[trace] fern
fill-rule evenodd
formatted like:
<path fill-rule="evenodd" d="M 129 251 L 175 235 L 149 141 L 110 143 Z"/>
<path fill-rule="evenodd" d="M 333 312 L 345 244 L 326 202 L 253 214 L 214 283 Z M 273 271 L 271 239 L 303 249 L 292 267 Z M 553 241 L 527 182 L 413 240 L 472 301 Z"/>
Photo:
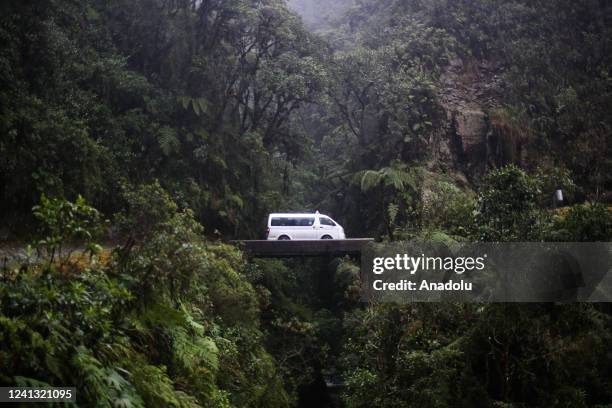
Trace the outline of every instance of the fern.
<path fill-rule="evenodd" d="M 397 217 L 399 211 L 399 207 L 398 205 L 394 203 L 390 203 L 387 209 L 387 213 L 389 221 L 389 226 L 393 226 Z"/>
<path fill-rule="evenodd" d="M 418 177 L 416 169 L 406 169 L 402 164 L 394 164 L 390 167 L 385 167 L 379 170 L 368 170 L 359 172 L 355 175 L 355 179 L 359 184 L 362 192 L 367 192 L 381 185 L 388 187 L 393 187 L 396 191 L 403 192 L 409 190 L 418 191 Z"/>
<path fill-rule="evenodd" d="M 195 98 L 187 96 L 181 96 L 176 99 L 185 110 L 191 109 L 197 116 L 201 116 L 203 114 L 208 112 L 208 102 L 205 98 L 199 97 L 201 98 Z"/>
<path fill-rule="evenodd" d="M 110 398 L 112 401 L 113 408 L 136 408 L 145 407 L 144 402 L 133 385 L 122 376 L 114 369 L 106 369 L 107 378 L 106 380 L 110 390 Z M 124 370 L 126 374 L 130 374 Z"/>
<path fill-rule="evenodd" d="M 21 376 L 15 376 L 14 378 L 15 384 L 19 387 L 28 387 L 47 388 L 52 387 L 52 385 L 46 382 L 27 377 Z"/>
<path fill-rule="evenodd" d="M 110 407 L 135 408 L 144 407 L 144 403 L 133 385 L 122 376 L 118 371 L 122 371 L 128 376 L 128 372 L 119 368 L 104 367 L 99 360 L 94 357 L 91 352 L 82 346 L 78 346 L 75 352 L 72 362 L 75 368 L 75 376 L 73 380 L 78 386 L 79 392 L 83 391 L 86 396 L 84 400 L 97 401 L 97 407 Z"/>
<path fill-rule="evenodd" d="M 230 193 L 226 195 L 225 200 L 227 204 L 233 205 L 241 210 L 244 206 L 244 202 L 242 198 L 237 194 L 232 194 Z"/>
<path fill-rule="evenodd" d="M 157 327 L 173 328 L 183 326 L 186 322 L 186 311 L 179 309 L 177 309 L 162 303 L 158 303 L 145 309 L 138 317 L 130 320 L 141 323 L 136 325 L 137 328 L 144 330 L 148 327 L 158 326 Z"/>
<path fill-rule="evenodd" d="M 381 181 L 382 177 L 382 172 L 372 170 L 368 170 L 362 173 L 361 178 L 360 184 L 362 192 L 366 192 L 379 185 Z"/>
<path fill-rule="evenodd" d="M 75 378 L 79 379 L 77 383 L 80 392 L 86 393 L 87 400 L 94 401 L 98 401 L 98 406 L 111 406 L 112 402 L 109 394 L 106 380 L 107 376 L 103 366 L 91 353 L 89 350 L 82 346 L 78 346 L 75 350 L 71 363 L 75 368 Z"/>
<path fill-rule="evenodd" d="M 172 154 L 177 152 L 180 148 L 180 142 L 177 136 L 175 129 L 168 127 L 162 127 L 158 132 L 158 144 L 164 155 L 168 156 Z"/>
<path fill-rule="evenodd" d="M 159 367 L 142 363 L 142 361 L 134 362 L 131 368 L 131 381 L 142 397 L 146 407 L 151 408 L 164 408 L 168 407 L 191 408 L 196 408 L 200 407 L 195 398 L 175 389 L 173 382 L 167 374 L 164 366 Z"/>
<path fill-rule="evenodd" d="M 405 170 L 404 168 L 388 167 L 381 170 L 382 176 L 381 178 L 386 186 L 392 186 L 395 190 L 400 191 L 407 191 L 409 188 L 413 191 L 417 191 L 418 189 L 416 177 L 412 170 Z"/>
<path fill-rule="evenodd" d="M 215 343 L 211 338 L 195 334 L 196 335 L 189 334 L 187 330 L 183 328 L 179 328 L 174 331 L 174 341 L 173 347 L 175 356 L 182 366 L 189 370 L 193 370 L 202 365 L 204 365 L 208 368 L 215 371 L 218 369 L 218 349 Z"/>

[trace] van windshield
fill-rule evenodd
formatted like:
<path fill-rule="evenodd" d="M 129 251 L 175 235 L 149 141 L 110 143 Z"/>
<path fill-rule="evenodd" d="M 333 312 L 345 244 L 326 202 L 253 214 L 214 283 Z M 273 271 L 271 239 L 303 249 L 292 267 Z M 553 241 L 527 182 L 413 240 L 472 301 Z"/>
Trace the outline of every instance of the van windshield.
<path fill-rule="evenodd" d="M 281 226 L 285 227 L 292 226 L 312 226 L 315 221 L 315 217 L 276 217 L 271 219 L 271 226 Z"/>

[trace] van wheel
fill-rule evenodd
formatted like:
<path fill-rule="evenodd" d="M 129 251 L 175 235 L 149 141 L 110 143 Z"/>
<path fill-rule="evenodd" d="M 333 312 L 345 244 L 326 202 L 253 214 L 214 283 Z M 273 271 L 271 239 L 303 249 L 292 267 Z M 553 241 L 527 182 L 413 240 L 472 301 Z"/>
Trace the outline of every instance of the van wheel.
<path fill-rule="evenodd" d="M 279 237 L 278 240 L 290 240 L 290 237 L 286 235 L 283 235 Z"/>
<path fill-rule="evenodd" d="M 334 239 L 329 235 L 325 235 L 320 239 Z"/>

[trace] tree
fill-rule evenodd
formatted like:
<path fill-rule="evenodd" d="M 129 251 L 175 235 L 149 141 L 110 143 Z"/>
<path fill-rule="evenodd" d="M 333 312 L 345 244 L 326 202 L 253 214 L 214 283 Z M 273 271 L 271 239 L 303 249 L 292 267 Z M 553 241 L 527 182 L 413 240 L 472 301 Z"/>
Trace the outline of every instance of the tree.
<path fill-rule="evenodd" d="M 537 181 L 515 165 L 510 165 L 491 171 L 483 180 L 478 193 L 478 212 L 476 216 L 477 238 L 484 241 L 526 241 L 538 239 L 540 231 L 540 215 L 537 204 L 539 189 Z"/>

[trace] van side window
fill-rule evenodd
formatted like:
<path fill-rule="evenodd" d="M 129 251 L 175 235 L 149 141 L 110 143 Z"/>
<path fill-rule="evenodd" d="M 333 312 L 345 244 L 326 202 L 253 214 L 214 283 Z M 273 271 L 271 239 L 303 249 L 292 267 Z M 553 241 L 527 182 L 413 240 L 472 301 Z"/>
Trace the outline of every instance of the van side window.
<path fill-rule="evenodd" d="M 325 217 L 321 217 L 320 220 L 320 224 L 328 226 L 336 226 L 336 224 L 330 219 Z"/>
<path fill-rule="evenodd" d="M 284 218 L 271 218 L 271 226 L 278 227 L 306 226 L 313 226 L 315 219 L 314 217 L 298 218 L 288 218 L 282 217 Z"/>
<path fill-rule="evenodd" d="M 314 217 L 312 218 L 299 218 L 298 221 L 299 221 L 297 225 L 300 226 L 312 226 L 314 223 L 315 219 Z"/>
<path fill-rule="evenodd" d="M 288 225 L 286 223 L 287 219 L 285 218 L 272 218 L 271 222 L 271 226 L 284 226 Z"/>

